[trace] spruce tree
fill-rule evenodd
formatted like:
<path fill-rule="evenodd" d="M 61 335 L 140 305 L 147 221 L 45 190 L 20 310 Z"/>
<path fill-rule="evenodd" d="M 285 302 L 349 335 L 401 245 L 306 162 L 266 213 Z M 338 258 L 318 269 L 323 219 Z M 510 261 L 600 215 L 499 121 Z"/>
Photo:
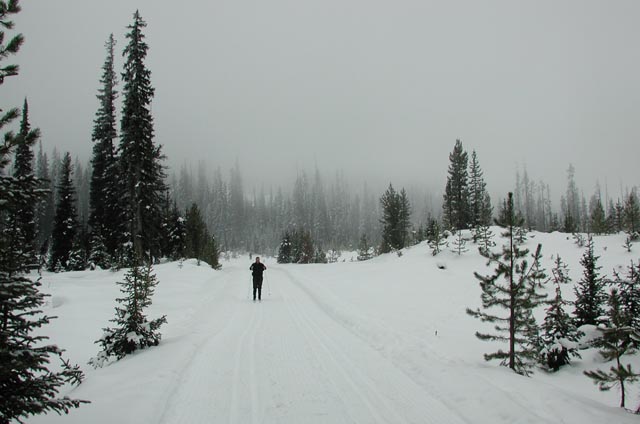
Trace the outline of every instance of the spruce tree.
<path fill-rule="evenodd" d="M 601 338 L 597 340 L 597 345 L 600 349 L 600 354 L 605 362 L 615 361 L 608 371 L 597 370 L 584 372 L 585 375 L 593 380 L 594 384 L 597 384 L 600 390 L 607 391 L 616 386 L 620 388 L 621 396 L 620 407 L 625 408 L 627 384 L 637 381 L 640 377 L 640 373 L 633 370 L 630 364 L 622 364 L 622 358 L 626 355 L 633 355 L 636 351 L 635 346 L 640 339 L 640 333 L 630 325 L 630 318 L 622 308 L 620 296 L 617 289 L 612 289 L 608 301 L 609 309 L 608 314 L 608 322 L 606 326 L 598 328 L 602 334 Z"/>
<path fill-rule="evenodd" d="M 640 331 L 640 263 L 636 264 L 632 261 L 627 268 L 627 275 L 623 277 L 615 271 L 613 283 L 617 288 L 619 295 L 620 306 L 621 310 L 629 320 L 628 324 L 638 331 Z"/>
<path fill-rule="evenodd" d="M 292 263 L 292 240 L 291 235 L 288 230 L 283 234 L 279 249 L 277 258 L 277 262 L 282 264 L 287 263 Z"/>
<path fill-rule="evenodd" d="M 363 233 L 360 239 L 357 260 L 360 261 L 365 261 L 371 259 L 373 255 L 372 256 L 371 248 L 369 245 L 368 239 L 365 233 Z"/>
<path fill-rule="evenodd" d="M 15 149 L 23 149 L 25 144 L 32 149 L 34 138 L 17 136 L 8 131 L 4 136 L 4 142 L 0 146 L 0 231 L 0 423 L 21 422 L 30 416 L 50 411 L 67 413 L 71 409 L 79 406 L 83 401 L 58 396 L 60 390 L 66 383 L 79 383 L 84 376 L 77 366 L 72 366 L 62 358 L 63 350 L 52 344 L 47 344 L 48 337 L 42 335 L 41 328 L 50 322 L 52 318 L 44 314 L 41 309 L 45 304 L 46 296 L 38 290 L 42 284 L 40 279 L 33 280 L 27 276 L 31 257 L 22 249 L 27 243 L 24 232 L 16 229 L 14 218 L 23 207 L 34 208 L 37 201 L 43 197 L 40 183 L 32 173 L 15 177 L 5 172 Z M 15 0 L 0 1 L 0 62 L 18 52 L 23 40 L 22 34 L 5 39 L 6 30 L 13 30 L 12 16 L 20 11 L 19 1 Z M 0 130 L 19 116 L 18 110 L 14 108 L 5 111 L 0 118 Z M 0 85 L 4 82 L 4 78 L 17 75 L 18 65 L 0 66 Z M 62 369 L 56 372 L 49 370 L 51 360 L 56 357 L 62 361 Z"/>
<path fill-rule="evenodd" d="M 382 217 L 380 221 L 382 225 L 382 243 L 380 249 L 380 253 L 387 253 L 393 250 L 399 250 L 407 246 L 408 240 L 408 233 L 410 226 L 411 207 L 406 192 L 403 187 L 400 193 L 395 190 L 391 183 L 388 188 L 380 199 L 380 203 L 382 208 Z"/>
<path fill-rule="evenodd" d="M 39 137 L 40 133 L 38 129 L 32 130 L 30 126 L 28 114 L 28 103 L 25 98 L 23 106 L 19 132 L 17 135 L 18 140 L 15 152 L 15 158 L 13 174 L 19 184 L 23 182 L 28 186 L 35 174 L 33 169 L 34 157 L 32 147 Z M 19 204 L 14 216 L 15 224 L 15 230 L 21 232 L 24 236 L 25 242 L 22 248 L 32 268 L 37 264 L 36 256 L 37 250 L 35 245 L 36 239 L 36 227 L 34 202 L 26 201 Z"/>
<path fill-rule="evenodd" d="M 154 145 L 153 119 L 150 108 L 154 91 L 150 79 L 151 74 L 144 64 L 148 48 L 143 31 L 147 24 L 136 10 L 133 19 L 133 23 L 127 27 L 130 31 L 126 36 L 129 41 L 124 50 L 125 62 L 122 78 L 124 83 L 123 92 L 123 103 L 119 151 L 120 178 L 124 183 L 121 188 L 120 197 L 124 203 L 124 220 L 127 224 L 128 236 L 135 257 L 150 260 L 159 257 L 162 221 L 161 208 L 165 186 L 164 182 L 165 174 L 161 162 L 164 157 L 159 146 Z"/>
<path fill-rule="evenodd" d="M 469 200 L 468 173 L 467 169 L 468 159 L 468 155 L 463 149 L 461 140 L 457 140 L 452 152 L 449 157 L 450 162 L 448 170 L 448 175 L 443 198 L 443 211 L 445 224 L 446 228 L 455 230 L 468 228 L 471 223 Z"/>
<path fill-rule="evenodd" d="M 466 309 L 468 314 L 477 318 L 483 322 L 496 323 L 495 328 L 496 334 L 476 332 L 476 337 L 482 340 L 504 342 L 508 344 L 507 352 L 500 348 L 497 352 L 485 354 L 485 360 L 499 359 L 505 365 L 520 374 L 528 375 L 532 366 L 539 361 L 540 351 L 538 329 L 532 311 L 545 300 L 546 295 L 538 294 L 536 282 L 539 278 L 535 270 L 540 268 L 535 264 L 541 256 L 539 244 L 533 257 L 534 266 L 530 266 L 527 260 L 528 250 L 522 248 L 515 242 L 514 235 L 516 216 L 513 205 L 513 194 L 509 193 L 507 203 L 507 219 L 500 224 L 507 229 L 502 235 L 508 239 L 508 244 L 503 245 L 502 253 L 481 252 L 488 260 L 488 264 L 496 264 L 494 275 L 483 276 L 476 272 L 475 276 L 479 281 L 482 291 L 481 297 L 483 310 Z M 507 310 L 507 315 L 498 315 L 493 312 L 495 308 Z"/>
<path fill-rule="evenodd" d="M 165 316 L 149 321 L 144 313 L 145 309 L 151 305 L 154 292 L 158 282 L 151 265 L 150 263 L 144 266 L 134 265 L 126 274 L 123 282 L 117 282 L 124 297 L 116 299 L 121 306 L 115 308 L 116 316 L 111 321 L 117 325 L 113 328 L 103 328 L 104 335 L 94 343 L 100 344 L 101 349 L 95 357 L 88 362 L 95 367 L 101 367 L 112 358 L 118 360 L 137 350 L 158 345 L 161 339 L 161 335 L 158 331 L 161 325 L 167 322 Z"/>
<path fill-rule="evenodd" d="M 222 268 L 222 266 L 219 261 L 220 252 L 214 235 L 209 235 L 208 230 L 205 233 L 205 244 L 203 254 L 203 260 L 207 263 L 214 269 L 218 270 Z"/>
<path fill-rule="evenodd" d="M 437 256 L 442 250 L 448 246 L 446 239 L 448 234 L 442 227 L 436 219 L 432 219 L 429 224 L 427 228 L 427 241 L 429 246 L 432 250 L 432 255 Z"/>
<path fill-rule="evenodd" d="M 185 247 L 186 257 L 196 259 L 198 264 L 199 265 L 204 256 L 204 251 L 209 238 L 206 226 L 203 220 L 198 207 L 194 202 L 186 213 L 185 231 L 186 235 L 185 242 Z"/>
<path fill-rule="evenodd" d="M 580 263 L 583 267 L 583 276 L 574 288 L 576 297 L 574 314 L 576 318 L 578 327 L 587 324 L 594 325 L 598 325 L 600 317 L 604 315 L 604 305 L 607 299 L 605 288 L 606 282 L 599 274 L 600 267 L 596 264 L 599 257 L 594 254 L 594 245 L 592 237 L 588 237 L 587 248 L 582 257 Z"/>
<path fill-rule="evenodd" d="M 627 197 L 624 207 L 624 214 L 625 230 L 630 236 L 632 240 L 637 240 L 640 236 L 640 205 L 637 198 L 636 191 L 632 190 Z"/>
<path fill-rule="evenodd" d="M 400 239 L 401 243 L 399 248 L 403 248 L 409 246 L 409 231 L 411 228 L 411 216 L 412 212 L 410 203 L 405 189 L 402 187 L 397 201 L 399 206 L 399 214 L 398 227 L 396 231 L 399 232 L 398 238 Z"/>
<path fill-rule="evenodd" d="M 573 318 L 566 310 L 570 303 L 563 299 L 562 294 L 561 286 L 571 282 L 566 265 L 559 256 L 557 256 L 552 271 L 552 278 L 555 285 L 555 298 L 551 300 L 547 309 L 542 329 L 543 333 L 542 337 L 545 347 L 542 358 L 547 368 L 556 372 L 562 366 L 570 363 L 570 356 L 579 358 L 580 356 L 576 347 L 582 333 L 578 331 Z"/>
<path fill-rule="evenodd" d="M 481 226 L 487 226 L 491 224 L 491 204 L 490 197 L 486 189 L 486 184 L 484 180 L 483 173 L 480 167 L 475 150 L 473 150 L 471 158 L 471 162 L 469 165 L 469 198 L 470 220 L 470 224 L 474 231 L 474 242 L 476 241 L 475 234 Z"/>
<path fill-rule="evenodd" d="M 397 193 L 391 183 L 388 188 L 380 199 L 380 203 L 382 208 L 382 216 L 381 220 L 382 228 L 382 243 L 380 249 L 381 254 L 390 252 L 394 249 L 398 249 L 401 244 L 401 241 L 398 237 L 397 229 L 400 223 L 400 206 L 398 202 L 398 197 Z"/>
<path fill-rule="evenodd" d="M 591 232 L 596 235 L 603 234 L 607 232 L 607 226 L 604 209 L 601 201 L 600 197 L 594 197 L 591 201 L 591 210 L 589 227 Z"/>
<path fill-rule="evenodd" d="M 455 235 L 452 242 L 452 247 L 451 251 L 459 255 L 468 251 L 468 248 L 466 248 L 466 239 L 463 237 L 462 230 L 458 230 Z"/>
<path fill-rule="evenodd" d="M 92 168 L 89 199 L 90 203 L 89 223 L 93 237 L 97 239 L 95 243 L 105 248 L 109 255 L 113 255 L 122 241 L 122 235 L 126 229 L 122 225 L 121 199 L 119 197 L 119 187 L 121 183 L 115 146 L 117 134 L 116 127 L 116 110 L 115 101 L 117 97 L 117 77 L 114 67 L 114 53 L 115 41 L 112 33 L 106 44 L 107 55 L 102 68 L 103 72 L 100 82 L 102 85 L 97 96 L 99 105 L 94 122 L 92 137 L 93 143 L 93 155 L 91 160 Z M 100 267 L 106 265 L 106 261 L 101 261 Z"/>
<path fill-rule="evenodd" d="M 46 193 L 36 204 L 36 213 L 37 231 L 36 229 L 37 240 L 36 244 L 40 258 L 40 265 L 42 265 L 49 247 L 49 242 L 52 230 L 55 213 L 55 203 L 54 198 L 55 192 L 52 188 L 49 161 L 47 155 L 42 149 L 42 144 L 40 141 L 39 149 L 36 161 L 36 176 L 39 181 L 39 188 Z"/>
<path fill-rule="evenodd" d="M 71 155 L 67 152 L 64 157 L 62 163 L 62 170 L 57 188 L 58 198 L 52 236 L 51 251 L 49 262 L 49 271 L 69 270 L 69 260 L 71 252 L 73 248 L 78 226 L 76 217 L 75 200 L 75 191 L 72 180 Z"/>

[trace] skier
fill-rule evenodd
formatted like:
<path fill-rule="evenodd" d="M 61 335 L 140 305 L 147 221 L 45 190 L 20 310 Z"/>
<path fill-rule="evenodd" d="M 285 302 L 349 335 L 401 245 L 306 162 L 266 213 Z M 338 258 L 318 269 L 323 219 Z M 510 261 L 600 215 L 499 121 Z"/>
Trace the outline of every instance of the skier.
<path fill-rule="evenodd" d="M 260 302 L 261 300 L 261 293 L 263 278 L 263 273 L 266 269 L 266 266 L 260 262 L 260 257 L 256 256 L 255 262 L 251 264 L 250 268 L 248 268 L 252 271 L 253 281 L 253 301 L 256 302 L 256 292 Z"/>

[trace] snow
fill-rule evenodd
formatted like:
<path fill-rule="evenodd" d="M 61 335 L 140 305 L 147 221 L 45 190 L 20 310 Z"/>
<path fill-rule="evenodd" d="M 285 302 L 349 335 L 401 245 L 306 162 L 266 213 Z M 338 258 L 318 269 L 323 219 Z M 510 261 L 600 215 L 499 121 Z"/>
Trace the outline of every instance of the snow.
<path fill-rule="evenodd" d="M 387 254 L 365 262 L 342 262 L 319 265 L 280 265 L 261 255 L 267 266 L 262 303 L 248 300 L 251 281 L 249 256 L 225 261 L 220 272 L 190 261 L 160 264 L 154 268 L 159 281 L 148 318 L 168 315 L 160 345 L 139 352 L 95 370 L 84 364 L 99 351 L 96 341 L 114 314 L 115 300 L 124 272 L 96 271 L 44 274 L 42 288 L 53 296 L 47 310 L 59 317 L 44 329 L 50 340 L 65 349 L 67 357 L 86 371 L 85 383 L 63 394 L 93 402 L 61 417 L 53 414 L 31 418 L 30 423 L 380 423 L 636 423 L 637 417 L 619 408 L 619 392 L 600 392 L 582 371 L 608 367 L 594 350 L 581 350 L 582 357 L 553 375 L 537 369 L 531 378 L 520 376 L 494 362 L 485 362 L 482 356 L 500 345 L 477 340 L 473 333 L 489 326 L 467 315 L 464 309 L 480 307 L 480 288 L 472 273 L 489 274 L 492 270 L 469 242 L 470 251 L 459 256 L 446 250 L 434 258 L 426 243 L 405 250 L 402 256 Z M 563 287 L 563 298 L 574 299 L 572 287 L 583 273 L 578 261 L 584 251 L 563 233 L 530 236 L 527 246 L 532 250 L 541 242 L 548 275 L 556 253 L 569 265 L 572 284 Z M 624 271 L 635 255 L 623 249 L 624 235 L 595 237 L 601 272 L 611 277 L 613 269 Z M 629 407 L 635 409 L 640 399 L 634 386 L 627 397 Z M 638 357 L 632 357 L 633 367 L 640 367 Z"/>

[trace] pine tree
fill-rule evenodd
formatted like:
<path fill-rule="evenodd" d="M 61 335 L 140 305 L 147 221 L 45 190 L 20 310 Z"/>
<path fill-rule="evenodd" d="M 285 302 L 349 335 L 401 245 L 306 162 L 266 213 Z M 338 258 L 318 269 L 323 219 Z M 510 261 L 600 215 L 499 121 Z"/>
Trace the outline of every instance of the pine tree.
<path fill-rule="evenodd" d="M 534 264 L 541 256 L 539 244 L 533 257 L 534 266 L 529 266 L 527 259 L 528 249 L 521 249 L 514 239 L 514 232 L 516 217 L 513 205 L 513 194 L 509 193 L 507 203 L 507 220 L 501 223 L 506 230 L 503 236 L 508 238 L 508 244 L 503 246 L 502 253 L 481 252 L 488 260 L 488 264 L 496 263 L 495 274 L 483 276 L 476 272 L 475 277 L 479 280 L 482 291 L 481 299 L 484 311 L 467 309 L 469 315 L 479 318 L 482 322 L 497 323 L 494 327 L 498 334 L 491 334 L 476 332 L 476 336 L 482 340 L 507 342 L 509 347 L 507 351 L 500 349 L 496 352 L 485 355 L 485 360 L 501 359 L 502 363 L 518 373 L 528 375 L 533 364 L 539 361 L 540 351 L 538 329 L 532 311 L 542 303 L 546 296 L 536 292 L 538 276 L 535 270 L 540 268 Z M 495 308 L 508 310 L 508 316 L 494 315 L 491 311 Z"/>
<path fill-rule="evenodd" d="M 50 411 L 62 413 L 79 406 L 83 401 L 57 396 L 60 390 L 66 383 L 79 383 L 84 376 L 77 366 L 72 366 L 62 358 L 63 350 L 52 344 L 48 344 L 40 329 L 48 324 L 52 318 L 44 314 L 41 309 L 45 305 L 46 296 L 38 290 L 42 284 L 40 278 L 34 281 L 27 276 L 31 258 L 23 248 L 27 243 L 24 232 L 16 229 L 14 217 L 23 207 L 34 208 L 37 201 L 43 197 L 40 183 L 32 173 L 15 177 L 5 172 L 15 149 L 23 149 L 26 143 L 30 149 L 35 139 L 31 137 L 21 137 L 7 131 L 4 135 L 4 142 L 0 146 L 0 231 L 0 423 L 19 422 L 30 416 Z M 15 0 L 0 1 L 0 61 L 18 52 L 23 40 L 22 35 L 12 36 L 5 45 L 5 30 L 13 30 L 12 16 L 20 11 L 19 1 Z M 4 112 L 0 119 L 0 130 L 10 123 L 20 115 L 15 107 Z M 17 75 L 18 65 L 8 65 L 0 68 L 0 85 L 4 82 L 4 78 Z M 56 357 L 62 361 L 62 370 L 55 372 L 49 370 L 51 359 Z"/>
<path fill-rule="evenodd" d="M 452 247 L 451 251 L 459 255 L 468 251 L 468 248 L 466 248 L 466 239 L 463 237 L 462 230 L 458 230 L 456 233 L 454 238 L 452 242 Z"/>
<path fill-rule="evenodd" d="M 570 356 L 578 358 L 580 357 L 576 346 L 582 334 L 577 328 L 574 320 L 565 309 L 571 304 L 563 299 L 562 294 L 561 286 L 570 282 L 566 265 L 557 255 L 552 272 L 552 276 L 555 286 L 556 297 L 549 303 L 542 328 L 543 333 L 542 337 L 545 347 L 542 358 L 548 369 L 556 371 L 562 366 L 570 363 Z"/>
<path fill-rule="evenodd" d="M 36 246 L 41 259 L 40 260 L 41 265 L 48 249 L 48 245 L 52 230 L 55 212 L 54 192 L 51 188 L 51 182 L 49 162 L 47 155 L 43 151 L 42 146 L 42 142 L 39 142 L 39 148 L 36 160 L 36 177 L 39 182 L 39 189 L 47 193 L 40 199 L 36 203 L 35 211 L 37 224 L 36 237 Z"/>
<path fill-rule="evenodd" d="M 629 235 L 628 234 L 625 238 L 625 242 L 622 247 L 629 253 L 632 251 L 633 244 L 632 241 L 632 237 Z"/>
<path fill-rule="evenodd" d="M 122 204 L 118 194 L 121 186 L 115 143 L 117 135 L 116 126 L 116 110 L 115 101 L 117 97 L 117 78 L 114 68 L 114 53 L 115 41 L 112 33 L 106 44 L 107 55 L 102 69 L 103 73 L 100 81 L 102 85 L 97 96 L 99 105 L 94 122 L 92 137 L 94 143 L 93 150 L 89 200 L 90 202 L 89 223 L 94 237 L 101 240 L 109 255 L 113 255 L 122 240 L 122 233 L 127 230 L 122 225 L 121 213 Z"/>
<path fill-rule="evenodd" d="M 613 289 L 609 297 L 608 326 L 598 328 L 602 334 L 596 345 L 600 348 L 599 352 L 605 362 L 616 361 L 607 373 L 601 370 L 585 371 L 585 375 L 594 381 L 602 391 L 607 391 L 616 386 L 620 387 L 621 396 L 620 407 L 625 408 L 626 384 L 634 382 L 640 378 L 640 374 L 634 371 L 629 363 L 625 366 L 622 362 L 622 357 L 626 355 L 633 355 L 636 351 L 634 347 L 640 340 L 640 333 L 629 325 L 629 316 L 623 311 L 620 296 L 617 290 Z"/>
<path fill-rule="evenodd" d="M 112 358 L 120 359 L 136 350 L 158 345 L 161 339 L 161 335 L 158 330 L 162 324 L 167 322 L 165 316 L 149 321 L 144 313 L 145 309 L 151 305 L 154 292 L 158 282 L 150 263 L 143 267 L 135 265 L 126 274 L 123 282 L 117 282 L 124 297 L 115 300 L 123 306 L 115 308 L 116 316 L 110 321 L 116 324 L 116 328 L 103 328 L 104 335 L 94 343 L 100 344 L 101 349 L 97 356 L 91 359 L 89 363 L 95 367 L 102 367 L 104 363 Z"/>
<path fill-rule="evenodd" d="M 69 270 L 69 258 L 73 247 L 78 225 L 76 220 L 75 197 L 75 191 L 72 180 L 71 155 L 67 152 L 63 158 L 62 167 L 62 171 L 57 188 L 58 194 L 58 200 L 52 236 L 51 253 L 49 260 L 49 270 L 54 271 L 59 268 Z"/>
<path fill-rule="evenodd" d="M 197 259 L 198 266 L 200 264 L 200 260 L 203 259 L 204 250 L 209 237 L 206 227 L 196 203 L 192 203 L 191 207 L 187 210 L 186 215 L 185 229 L 186 233 L 185 246 L 186 257 Z"/>
<path fill-rule="evenodd" d="M 604 209 L 601 201 L 600 197 L 594 197 L 591 201 L 590 227 L 590 231 L 594 234 L 598 235 L 603 234 L 607 232 L 607 226 Z"/>
<path fill-rule="evenodd" d="M 292 240 L 291 235 L 287 230 L 283 235 L 282 240 L 280 244 L 277 258 L 277 262 L 282 264 L 287 263 L 292 263 Z"/>
<path fill-rule="evenodd" d="M 203 252 L 203 260 L 207 263 L 214 269 L 218 270 L 222 268 L 222 266 L 219 261 L 220 252 L 214 235 L 209 235 L 208 231 L 204 234 L 206 235 L 204 251 Z"/>
<path fill-rule="evenodd" d="M 403 248 L 409 246 L 409 231 L 411 227 L 411 216 L 412 212 L 410 203 L 405 189 L 403 187 L 399 193 L 399 197 L 397 201 L 399 205 L 399 216 L 398 227 L 396 231 L 399 232 L 398 238 L 401 240 L 401 244 L 399 248 Z"/>
<path fill-rule="evenodd" d="M 449 156 L 450 164 L 448 170 L 448 174 L 443 201 L 443 211 L 445 224 L 446 228 L 455 230 L 468 228 L 471 223 L 469 200 L 468 173 L 467 169 L 468 159 L 468 155 L 463 149 L 461 140 L 457 140 L 452 152 Z"/>
<path fill-rule="evenodd" d="M 620 308 L 622 312 L 629 320 L 628 324 L 636 330 L 640 331 L 640 263 L 635 264 L 631 261 L 625 277 L 621 277 L 619 273 L 615 272 L 613 283 L 617 288 L 619 294 Z"/>
<path fill-rule="evenodd" d="M 34 175 L 33 165 L 34 159 L 32 147 L 40 136 L 39 129 L 31 130 L 28 115 L 28 101 L 25 99 L 23 104 L 22 115 L 15 154 L 14 170 L 13 174 L 19 184 L 24 181 L 28 186 Z M 23 233 L 25 242 L 21 249 L 27 257 L 31 267 L 33 267 L 38 263 L 36 258 L 37 252 L 35 244 L 36 240 L 36 227 L 34 202 L 26 201 L 19 204 L 14 216 L 15 224 L 15 230 Z"/>
<path fill-rule="evenodd" d="M 359 261 L 365 261 L 371 259 L 373 256 L 371 251 L 371 247 L 369 246 L 368 239 L 365 233 L 363 233 L 360 239 L 360 240 L 357 259 Z"/>
<path fill-rule="evenodd" d="M 476 241 L 475 234 L 480 227 L 490 225 L 491 221 L 491 206 L 490 197 L 486 189 L 486 184 L 483 177 L 483 172 L 480 167 L 475 150 L 473 150 L 471 158 L 471 162 L 469 166 L 469 195 L 470 221 L 471 226 L 474 230 L 474 242 Z"/>
<path fill-rule="evenodd" d="M 427 239 L 429 247 L 432 249 L 432 255 L 437 256 L 442 250 L 448 246 L 448 244 L 446 240 L 448 233 L 442 229 L 440 224 L 436 219 L 432 219 L 429 224 L 427 230 Z"/>
<path fill-rule="evenodd" d="M 600 256 L 595 256 L 593 239 L 590 236 L 587 243 L 587 249 L 581 258 L 580 263 L 583 267 L 583 276 L 575 287 L 574 290 L 576 297 L 574 314 L 576 318 L 578 327 L 587 324 L 594 325 L 598 325 L 600 317 L 604 315 L 604 310 L 603 306 L 606 302 L 605 281 L 599 274 L 600 267 L 596 264 Z"/>
<path fill-rule="evenodd" d="M 123 104 L 119 152 L 120 152 L 120 178 L 124 183 L 121 188 L 120 198 L 124 201 L 124 220 L 127 224 L 129 240 L 132 246 L 135 257 L 152 260 L 160 255 L 161 227 L 162 223 L 161 208 L 164 193 L 166 189 L 164 182 L 165 175 L 161 161 L 164 157 L 159 146 L 154 145 L 153 139 L 154 133 L 150 105 L 154 92 L 150 80 L 151 73 L 144 64 L 148 48 L 142 30 L 147 26 L 137 10 L 133 18 L 133 24 L 127 27 L 130 31 L 126 36 L 130 43 L 124 48 L 125 63 L 122 78 L 124 83 L 123 92 Z"/>
<path fill-rule="evenodd" d="M 630 235 L 632 240 L 637 240 L 640 236 L 640 207 L 635 190 L 632 190 L 629 194 L 625 202 L 624 209 L 624 216 L 625 228 L 626 232 Z"/>
<path fill-rule="evenodd" d="M 391 183 L 388 188 L 380 199 L 380 203 L 382 208 L 382 217 L 380 221 L 382 225 L 382 243 L 380 249 L 380 253 L 387 253 L 393 250 L 399 250 L 406 247 L 408 239 L 408 232 L 410 225 L 411 207 L 406 192 L 403 187 L 400 193 L 396 192 Z"/>

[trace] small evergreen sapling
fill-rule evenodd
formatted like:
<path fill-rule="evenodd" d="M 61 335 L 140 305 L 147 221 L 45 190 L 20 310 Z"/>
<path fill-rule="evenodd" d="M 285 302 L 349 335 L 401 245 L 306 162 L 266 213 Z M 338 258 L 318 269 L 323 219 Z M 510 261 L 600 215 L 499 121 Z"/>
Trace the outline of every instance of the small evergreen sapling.
<path fill-rule="evenodd" d="M 463 253 L 468 252 L 468 248 L 466 246 L 466 240 L 462 234 L 462 230 L 458 230 L 456 233 L 454 238 L 452 242 L 452 247 L 451 251 L 456 254 L 460 255 Z"/>
<path fill-rule="evenodd" d="M 153 293 L 158 282 L 150 264 L 143 266 L 137 265 L 131 268 L 124 277 L 124 282 L 117 282 L 124 297 L 116 299 L 121 306 L 115 308 L 116 317 L 110 321 L 116 324 L 116 328 L 105 328 L 103 336 L 95 342 L 100 345 L 102 350 L 88 362 L 95 367 L 101 367 L 112 358 L 120 359 L 136 350 L 158 345 L 161 339 L 161 335 L 158 330 L 162 324 L 166 323 L 166 315 L 149 321 L 144 314 L 144 309 L 151 305 Z"/>
<path fill-rule="evenodd" d="M 616 386 L 620 388 L 621 396 L 620 407 L 625 408 L 625 398 L 627 387 L 624 385 L 637 381 L 640 375 L 632 369 L 631 364 L 622 364 L 622 356 L 631 355 L 637 351 L 633 348 L 640 340 L 640 333 L 630 325 L 630 318 L 623 310 L 619 293 L 616 289 L 612 289 L 609 300 L 608 324 L 597 328 L 603 335 L 596 343 L 605 362 L 615 361 L 608 371 L 597 370 L 583 372 L 586 376 L 592 379 L 601 391 L 607 391 Z"/>
<path fill-rule="evenodd" d="M 625 242 L 622 247 L 629 253 L 631 253 L 633 245 L 632 241 L 632 237 L 629 235 L 627 235 L 625 239 Z"/>
<path fill-rule="evenodd" d="M 570 280 L 566 266 L 558 255 L 552 270 L 552 278 L 555 285 L 556 294 L 554 299 L 550 302 L 542 325 L 544 348 L 541 358 L 545 366 L 550 370 L 556 371 L 562 366 L 570 363 L 570 357 L 580 357 L 576 346 L 582 334 L 578 331 L 573 318 L 566 312 L 566 308 L 571 304 L 562 298 L 562 294 L 561 285 L 568 283 Z"/>
<path fill-rule="evenodd" d="M 428 246 L 432 249 L 432 255 L 437 256 L 442 250 L 448 246 L 447 240 L 448 232 L 443 229 L 437 220 L 432 220 L 429 225 L 427 235 Z"/>
<path fill-rule="evenodd" d="M 371 245 L 370 247 L 368 241 L 367 235 L 363 233 L 360 239 L 358 254 L 357 259 L 359 261 L 365 261 L 370 259 L 373 257 Z"/>

